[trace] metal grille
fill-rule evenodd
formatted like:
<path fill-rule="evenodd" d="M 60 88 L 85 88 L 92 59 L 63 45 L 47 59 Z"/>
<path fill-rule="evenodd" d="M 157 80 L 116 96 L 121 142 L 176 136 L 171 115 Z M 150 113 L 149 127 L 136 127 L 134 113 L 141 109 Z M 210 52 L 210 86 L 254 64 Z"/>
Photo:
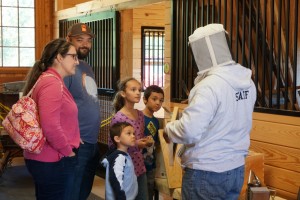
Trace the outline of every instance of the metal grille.
<path fill-rule="evenodd" d="M 164 73 L 163 69 L 164 63 L 164 38 L 165 32 L 163 27 L 142 27 L 142 77 L 143 89 L 151 85 L 157 85 L 161 87 L 165 86 L 164 85 Z"/>
<path fill-rule="evenodd" d="M 108 144 L 109 130 L 111 120 L 113 111 L 112 100 L 113 102 L 114 94 L 115 94 L 113 90 L 109 91 L 110 90 L 104 90 L 98 89 L 100 105 L 101 118 L 103 119 L 101 122 L 100 132 L 98 140 L 99 141 L 103 143 Z"/>
<path fill-rule="evenodd" d="M 212 23 L 222 23 L 229 34 L 229 41 L 234 60 L 253 71 L 253 79 L 257 87 L 258 97 L 256 107 L 257 111 L 281 113 L 292 115 L 298 115 L 299 113 L 293 112 L 299 109 L 297 98 L 299 98 L 298 89 L 300 89 L 300 78 L 297 79 L 297 54 L 297 39 L 299 18 L 298 9 L 298 0 L 294 1 L 272 0 L 268 1 L 250 0 L 172 0 L 173 7 L 172 58 L 172 75 L 171 79 L 174 89 L 171 94 L 172 100 L 177 101 L 188 98 L 181 83 L 185 83 L 190 90 L 193 85 L 193 80 L 196 76 L 197 68 L 192 59 L 192 55 L 188 47 L 188 36 L 191 35 L 196 28 Z"/>

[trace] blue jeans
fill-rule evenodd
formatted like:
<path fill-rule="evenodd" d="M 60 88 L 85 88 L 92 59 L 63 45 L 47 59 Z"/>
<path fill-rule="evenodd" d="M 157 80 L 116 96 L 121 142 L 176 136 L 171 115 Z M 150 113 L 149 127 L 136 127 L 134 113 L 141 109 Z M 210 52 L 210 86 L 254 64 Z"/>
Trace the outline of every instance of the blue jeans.
<path fill-rule="evenodd" d="M 60 161 L 56 162 L 41 162 L 27 159 L 25 160 L 26 166 L 29 172 L 32 176 L 35 184 L 35 194 L 37 200 L 69 200 L 72 192 L 72 187 L 74 180 L 74 176 L 75 166 L 77 162 L 77 156 L 72 157 L 63 157 Z"/>
<path fill-rule="evenodd" d="M 244 165 L 235 169 L 220 173 L 205 171 L 186 168 L 185 171 L 182 182 L 182 199 L 185 200 L 234 200 L 238 199 L 241 189 L 243 185 L 244 177 Z"/>
<path fill-rule="evenodd" d="M 135 199 L 138 200 L 148 200 L 148 194 L 147 181 L 147 177 L 146 173 L 143 174 L 137 177 L 138 187 L 138 193 Z"/>
<path fill-rule="evenodd" d="M 84 144 L 80 144 L 80 146 L 78 150 L 78 162 L 75 168 L 75 177 L 72 194 L 72 200 L 86 200 L 88 197 L 91 191 L 93 184 L 95 174 L 99 163 L 100 157 L 98 143 L 94 144 L 89 144 L 91 143 L 84 142 Z"/>

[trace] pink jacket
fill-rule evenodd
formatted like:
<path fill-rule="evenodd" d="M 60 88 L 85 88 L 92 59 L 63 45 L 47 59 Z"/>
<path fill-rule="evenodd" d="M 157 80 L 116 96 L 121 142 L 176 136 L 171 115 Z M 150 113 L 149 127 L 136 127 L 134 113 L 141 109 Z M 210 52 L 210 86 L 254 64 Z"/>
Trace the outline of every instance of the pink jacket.
<path fill-rule="evenodd" d="M 54 162 L 59 161 L 62 157 L 70 155 L 72 151 L 72 148 L 79 148 L 80 138 L 78 119 L 78 110 L 73 98 L 69 92 L 59 74 L 54 69 L 50 68 L 45 72 L 55 75 L 56 77 L 49 76 L 47 77 L 43 77 L 38 83 L 32 93 L 32 97 L 38 105 L 41 127 L 46 138 L 46 142 L 40 154 L 35 154 L 24 151 L 24 157 L 27 159 L 35 160 L 43 162 Z"/>

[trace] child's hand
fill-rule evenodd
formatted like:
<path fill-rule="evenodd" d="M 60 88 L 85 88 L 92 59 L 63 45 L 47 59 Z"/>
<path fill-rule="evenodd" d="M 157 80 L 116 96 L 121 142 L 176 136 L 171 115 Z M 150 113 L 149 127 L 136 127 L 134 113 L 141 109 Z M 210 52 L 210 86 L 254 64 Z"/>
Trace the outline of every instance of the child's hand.
<path fill-rule="evenodd" d="M 170 143 L 171 142 L 169 137 L 166 131 L 167 130 L 164 130 L 163 134 L 164 140 L 165 138 L 166 143 Z"/>
<path fill-rule="evenodd" d="M 136 141 L 138 148 L 142 149 L 147 147 L 147 138 L 142 138 L 138 140 L 136 140 Z"/>
<path fill-rule="evenodd" d="M 152 136 L 146 136 L 148 137 L 144 137 L 146 138 L 146 143 L 148 144 L 145 144 L 149 147 L 151 147 L 153 145 L 154 141 Z"/>
<path fill-rule="evenodd" d="M 153 145 L 154 141 L 152 136 L 147 136 L 143 138 L 142 138 L 138 140 L 137 139 L 137 144 L 140 149 L 146 148 L 147 147 L 151 147 Z"/>

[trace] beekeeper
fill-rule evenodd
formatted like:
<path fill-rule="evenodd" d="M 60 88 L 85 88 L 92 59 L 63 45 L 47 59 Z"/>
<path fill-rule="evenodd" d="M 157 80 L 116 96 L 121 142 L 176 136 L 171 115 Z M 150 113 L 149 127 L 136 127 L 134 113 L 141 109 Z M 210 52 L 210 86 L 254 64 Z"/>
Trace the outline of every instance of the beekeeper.
<path fill-rule="evenodd" d="M 164 137 L 167 142 L 171 141 L 177 143 L 184 144 L 184 150 L 181 156 L 181 163 L 185 171 L 182 182 L 182 194 L 183 200 L 193 200 L 228 199 L 233 200 L 238 198 L 244 179 L 244 173 L 245 157 L 248 153 L 250 138 L 249 136 L 252 125 L 252 115 L 256 98 L 256 89 L 251 77 L 252 71 L 244 67 L 232 60 L 231 53 L 226 38 L 225 31 L 222 24 L 211 24 L 196 29 L 193 34 L 189 37 L 189 44 L 199 71 L 194 83 L 195 85 L 190 92 L 188 101 L 188 105 L 184 110 L 180 119 L 169 123 L 165 126 Z"/>

